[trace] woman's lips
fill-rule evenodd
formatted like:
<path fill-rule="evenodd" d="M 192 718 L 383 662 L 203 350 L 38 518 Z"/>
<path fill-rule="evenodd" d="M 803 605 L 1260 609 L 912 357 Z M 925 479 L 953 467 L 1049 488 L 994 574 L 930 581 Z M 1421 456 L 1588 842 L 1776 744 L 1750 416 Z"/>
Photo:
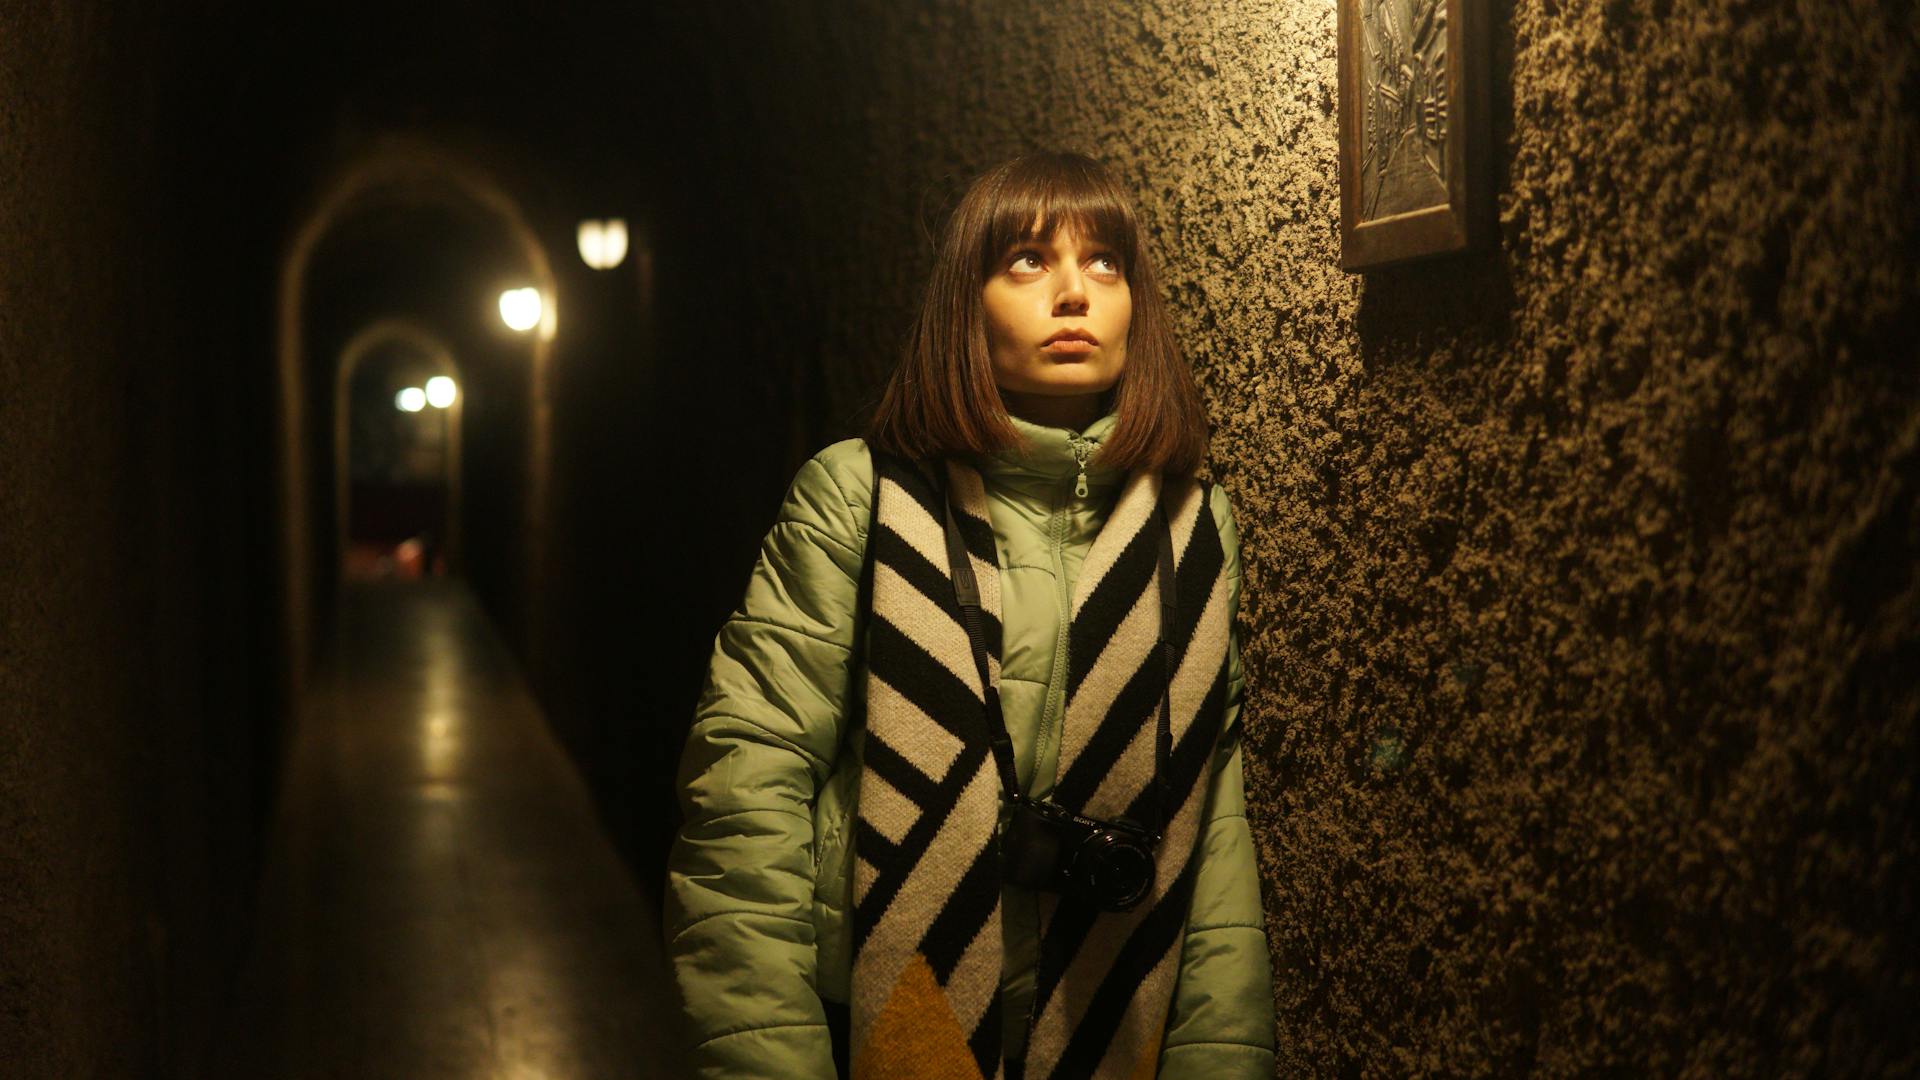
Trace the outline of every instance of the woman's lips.
<path fill-rule="evenodd" d="M 1083 355 L 1092 352 L 1096 347 L 1093 343 L 1075 338 L 1062 338 L 1042 345 L 1042 350 L 1055 355 Z"/>

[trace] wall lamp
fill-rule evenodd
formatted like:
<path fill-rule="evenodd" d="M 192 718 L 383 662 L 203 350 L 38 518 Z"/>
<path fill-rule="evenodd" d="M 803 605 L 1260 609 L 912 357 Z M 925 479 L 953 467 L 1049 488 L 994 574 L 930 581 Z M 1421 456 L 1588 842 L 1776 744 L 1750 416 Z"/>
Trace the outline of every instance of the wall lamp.
<path fill-rule="evenodd" d="M 619 266 L 627 255 L 629 240 L 625 219 L 612 218 L 596 220 L 583 220 L 577 228 L 577 244 L 582 261 L 591 268 L 598 270 L 608 270 Z"/>
<path fill-rule="evenodd" d="M 499 298 L 499 309 L 502 319 L 509 328 L 517 332 L 530 331 L 540 324 L 543 314 L 543 302 L 539 290 L 530 286 L 504 291 Z"/>

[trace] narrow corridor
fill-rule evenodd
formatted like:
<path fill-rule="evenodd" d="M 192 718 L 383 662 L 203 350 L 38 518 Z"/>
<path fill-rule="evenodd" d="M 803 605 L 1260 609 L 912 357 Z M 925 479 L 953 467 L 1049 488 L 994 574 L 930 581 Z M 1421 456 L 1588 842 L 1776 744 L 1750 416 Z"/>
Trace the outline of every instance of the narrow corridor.
<path fill-rule="evenodd" d="M 665 1048 L 699 1038 L 665 976 L 677 778 L 717 636 L 754 582 L 790 599 L 829 582 L 850 553 L 827 545 L 867 535 L 874 485 L 811 461 L 827 447 L 875 434 L 930 457 L 1019 453 L 1021 413 L 1117 416 L 1087 466 L 1197 468 L 1232 513 L 1238 604 L 1240 802 L 1256 871 L 1279 1076 L 1920 1076 L 1920 2 L 1695 0 L 674 0 L 622 4 L 0 1 L 0 1080 L 576 1079 L 690 1074 Z M 815 988 L 851 997 L 853 956 L 888 896 L 839 907 L 851 872 L 893 842 L 860 832 L 866 734 L 813 748 L 780 809 L 812 804 L 743 871 L 779 864 L 772 936 L 814 935 Z M 1099 378 L 1043 396 L 1003 361 L 1076 381 L 1100 365 L 1091 306 L 1057 293 L 1044 336 L 1008 353 L 1012 322 L 986 317 L 1026 247 L 993 250 L 1000 230 L 1056 218 L 1119 249 Z M 979 179 L 1022 150 L 1080 151 L 1112 175 L 1043 216 Z M 761 677 L 774 714 L 813 708 L 812 672 L 776 655 Z M 811 1022 L 806 994 L 743 994 L 707 1015 Z M 832 555 L 820 578 L 758 562 L 765 537 Z M 1220 927 L 1257 957 L 1253 894 Z M 754 965 L 686 957 L 757 991 Z M 871 616 L 871 595 L 805 620 Z M 866 683 L 847 685 L 843 716 L 865 719 Z M 1258 993 L 1224 995 L 1264 1028 Z M 816 1079 L 757 1061 L 737 1072 Z"/>
<path fill-rule="evenodd" d="M 522 679 L 473 596 L 457 581 L 355 586 L 343 594 L 335 646 L 304 714 L 268 862 L 260 943 L 249 966 L 226 1073 L 249 1077 L 539 1078 L 672 1077 L 670 993 L 657 943 L 657 915 L 603 836 L 579 777 L 547 728 Z"/>

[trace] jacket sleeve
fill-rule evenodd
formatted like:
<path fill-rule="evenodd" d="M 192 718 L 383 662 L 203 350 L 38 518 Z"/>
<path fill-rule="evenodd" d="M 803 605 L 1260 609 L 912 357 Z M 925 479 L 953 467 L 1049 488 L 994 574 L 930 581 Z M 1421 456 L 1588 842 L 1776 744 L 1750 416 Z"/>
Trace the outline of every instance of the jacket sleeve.
<path fill-rule="evenodd" d="M 1236 639 L 1230 641 L 1228 656 L 1228 696 L 1198 855 L 1198 866 L 1176 989 L 1161 1057 L 1160 1080 L 1219 1080 L 1272 1077 L 1274 1068 L 1274 1012 L 1271 969 L 1254 848 L 1244 812 L 1240 741 L 1240 717 L 1244 683 Z M 1230 620 L 1238 617 L 1241 576 L 1237 530 L 1223 488 L 1214 487 L 1211 505 L 1227 557 Z"/>
<path fill-rule="evenodd" d="M 694 1076 L 705 1078 L 776 1077 L 795 1080 L 834 1077 L 829 1034 L 815 985 L 813 805 L 839 751 L 867 514 L 853 507 L 827 463 L 832 447 L 801 468 L 765 540 L 741 604 L 718 632 L 706 685 L 681 759 L 679 782 L 684 821 L 670 853 L 664 917 L 667 949 L 682 1002 Z"/>

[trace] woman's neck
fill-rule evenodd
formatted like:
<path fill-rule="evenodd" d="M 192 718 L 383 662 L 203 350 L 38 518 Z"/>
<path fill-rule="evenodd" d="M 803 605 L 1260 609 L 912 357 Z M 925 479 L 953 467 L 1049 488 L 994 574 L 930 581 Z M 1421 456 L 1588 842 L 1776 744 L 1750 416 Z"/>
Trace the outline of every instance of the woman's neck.
<path fill-rule="evenodd" d="M 1001 393 L 1004 405 L 1010 414 L 1037 425 L 1081 431 L 1105 414 L 1105 395 L 1100 393 L 1076 395 L 1045 395 L 1010 392 L 1003 389 Z"/>

